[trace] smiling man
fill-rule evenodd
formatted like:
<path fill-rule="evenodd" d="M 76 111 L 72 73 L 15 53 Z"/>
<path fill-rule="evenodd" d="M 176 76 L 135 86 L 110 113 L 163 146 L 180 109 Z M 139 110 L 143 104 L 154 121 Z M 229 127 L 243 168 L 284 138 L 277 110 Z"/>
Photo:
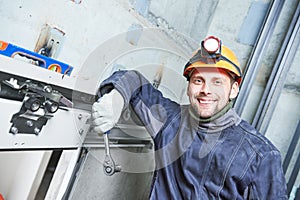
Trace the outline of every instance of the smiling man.
<path fill-rule="evenodd" d="M 212 68 L 203 68 L 200 70 L 198 69 L 194 70 L 189 82 L 187 94 L 189 97 L 190 102 L 193 108 L 196 112 L 201 118 L 209 118 L 217 113 L 221 110 L 229 103 L 230 99 L 234 99 L 237 95 L 239 90 L 237 81 L 232 81 L 232 79 L 224 69 Z"/>
<path fill-rule="evenodd" d="M 101 83 L 99 90 L 100 101 L 94 103 L 92 110 L 94 131 L 104 133 L 111 129 L 118 121 L 124 108 L 131 106 L 152 137 L 155 145 L 155 161 L 156 167 L 149 199 L 196 199 L 207 200 L 222 199 L 226 200 L 241 199 L 251 199 L 272 200 L 287 199 L 285 178 L 282 170 L 280 153 L 271 142 L 238 116 L 232 107 L 232 100 L 237 97 L 242 76 L 237 58 L 231 50 L 222 44 L 218 37 L 210 36 L 203 40 L 200 47 L 185 65 L 183 75 L 187 78 L 188 84 L 187 93 L 191 105 L 180 105 L 175 102 L 163 97 L 162 93 L 157 89 L 137 71 L 118 71 Z"/>

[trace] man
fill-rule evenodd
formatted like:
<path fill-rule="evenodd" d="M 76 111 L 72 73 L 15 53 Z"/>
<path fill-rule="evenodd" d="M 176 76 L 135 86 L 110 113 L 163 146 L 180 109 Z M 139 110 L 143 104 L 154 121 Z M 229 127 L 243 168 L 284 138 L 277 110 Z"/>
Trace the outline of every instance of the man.
<path fill-rule="evenodd" d="M 273 146 L 271 142 L 238 116 L 232 107 L 232 101 L 238 94 L 242 75 L 237 58 L 231 50 L 222 44 L 218 38 L 211 36 L 202 41 L 200 48 L 185 66 L 183 75 L 187 78 L 188 82 L 187 94 L 191 105 L 180 105 L 166 98 L 157 90 L 139 73 L 135 71 L 118 71 L 101 83 L 99 91 L 100 100 L 93 105 L 93 111 L 92 115 L 95 131 L 104 133 L 112 128 L 117 122 L 121 114 L 122 109 L 131 106 L 153 138 L 155 146 L 155 161 L 156 167 L 149 199 L 198 199 L 203 200 L 210 199 L 251 199 L 272 200 L 287 199 L 285 178 L 282 170 L 280 152 Z"/>

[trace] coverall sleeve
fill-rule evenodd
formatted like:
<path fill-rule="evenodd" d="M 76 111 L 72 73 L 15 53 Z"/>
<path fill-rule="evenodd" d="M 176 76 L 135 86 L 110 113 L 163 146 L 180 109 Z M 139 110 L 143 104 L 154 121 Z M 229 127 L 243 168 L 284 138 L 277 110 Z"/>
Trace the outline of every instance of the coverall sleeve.
<path fill-rule="evenodd" d="M 176 115 L 176 113 L 180 112 L 180 106 L 175 102 L 167 98 L 164 98 L 161 92 L 155 88 L 153 86 L 142 74 L 137 71 L 132 71 L 121 70 L 114 73 L 108 78 L 101 83 L 99 91 L 100 93 L 107 88 L 115 88 L 120 92 L 124 99 L 125 103 L 125 107 L 131 106 L 146 128 L 152 137 L 154 137 L 164 125 Z"/>
<path fill-rule="evenodd" d="M 255 175 L 254 180 L 251 184 L 249 194 L 249 200 L 275 200 L 286 200 L 288 199 L 287 195 L 287 191 L 285 179 L 281 163 L 281 157 L 279 151 L 272 151 L 265 155 L 262 159 L 258 167 Z"/>

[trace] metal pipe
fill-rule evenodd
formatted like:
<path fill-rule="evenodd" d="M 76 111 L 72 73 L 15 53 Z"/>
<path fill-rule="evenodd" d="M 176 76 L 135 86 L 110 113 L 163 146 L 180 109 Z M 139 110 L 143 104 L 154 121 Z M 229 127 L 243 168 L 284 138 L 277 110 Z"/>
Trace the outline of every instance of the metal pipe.
<path fill-rule="evenodd" d="M 295 184 L 297 177 L 299 173 L 300 163 L 300 151 L 297 156 L 298 156 L 295 164 L 293 169 L 289 180 L 287 184 L 287 191 L 290 196 L 290 194 L 291 192 L 293 187 Z"/>
<path fill-rule="evenodd" d="M 292 139 L 290 144 L 288 150 L 284 159 L 283 166 L 283 170 L 285 174 L 287 170 L 293 155 L 293 153 L 294 153 L 300 137 L 300 122 L 299 120 L 297 128 Z"/>
<path fill-rule="evenodd" d="M 300 43 L 300 2 L 299 2 L 293 18 L 290 24 L 288 31 L 286 35 L 280 52 L 278 56 L 275 64 L 272 70 L 270 77 L 268 81 L 258 108 L 255 115 L 252 125 L 256 127 L 260 132 L 264 134 L 270 121 L 276 105 L 284 85 L 285 80 L 290 67 Z"/>
<path fill-rule="evenodd" d="M 247 65 L 246 69 L 244 73 L 246 75 L 242 78 L 244 79 L 241 86 L 241 89 L 237 98 L 234 106 L 237 113 L 241 115 L 243 111 L 251 89 L 255 80 L 262 58 L 268 45 L 276 24 L 285 1 L 283 0 L 273 0 L 269 8 L 266 19 L 265 18 L 264 24 L 261 30 Z"/>

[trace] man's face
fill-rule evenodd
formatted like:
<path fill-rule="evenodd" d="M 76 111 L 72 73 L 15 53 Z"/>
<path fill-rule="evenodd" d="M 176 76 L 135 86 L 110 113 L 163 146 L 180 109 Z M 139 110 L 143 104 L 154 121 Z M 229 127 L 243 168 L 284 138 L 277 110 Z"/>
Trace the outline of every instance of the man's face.
<path fill-rule="evenodd" d="M 231 84 L 231 79 L 226 71 L 218 68 L 196 68 L 192 74 L 188 86 L 187 94 L 189 97 L 190 103 L 197 114 L 202 118 L 208 118 L 212 116 L 217 113 L 227 105 L 230 99 L 232 99 L 236 97 L 239 91 L 238 85 L 237 81 Z"/>

